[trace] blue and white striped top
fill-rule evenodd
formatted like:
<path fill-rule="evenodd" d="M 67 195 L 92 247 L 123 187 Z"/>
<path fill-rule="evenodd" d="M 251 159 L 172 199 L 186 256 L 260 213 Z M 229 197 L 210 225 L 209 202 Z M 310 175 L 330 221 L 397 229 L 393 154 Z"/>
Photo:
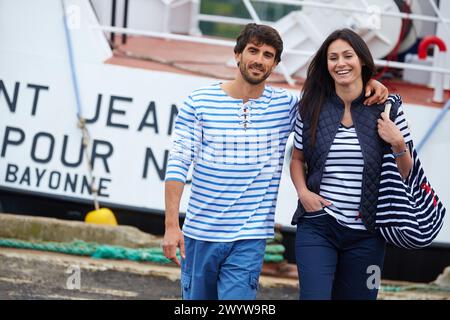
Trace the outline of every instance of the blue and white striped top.
<path fill-rule="evenodd" d="M 277 197 L 287 139 L 295 124 L 298 98 L 286 90 L 266 86 L 262 96 L 257 99 L 250 99 L 245 105 L 242 99 L 236 99 L 229 96 L 222 90 L 220 83 L 193 91 L 181 107 L 175 123 L 172 149 L 169 156 L 165 181 L 174 180 L 185 182 L 189 167 L 193 162 L 192 188 L 182 232 L 187 236 L 198 240 L 223 242 L 247 239 L 262 239 L 274 237 L 274 217 Z"/>
<path fill-rule="evenodd" d="M 328 154 L 325 164 L 319 194 L 324 198 L 333 204 L 324 208 L 325 212 L 336 218 L 338 222 L 350 228 L 364 230 L 366 229 L 359 215 L 359 210 L 361 198 L 361 194 L 363 167 L 364 162 L 362 153 L 356 131 L 354 126 L 346 127 L 342 123 L 339 127 Z M 402 106 L 399 106 L 395 123 L 402 133 L 406 143 L 412 140 L 403 111 Z M 297 149 L 303 150 L 303 146 L 302 133 L 303 123 L 299 113 L 295 126 L 294 145 Z"/>

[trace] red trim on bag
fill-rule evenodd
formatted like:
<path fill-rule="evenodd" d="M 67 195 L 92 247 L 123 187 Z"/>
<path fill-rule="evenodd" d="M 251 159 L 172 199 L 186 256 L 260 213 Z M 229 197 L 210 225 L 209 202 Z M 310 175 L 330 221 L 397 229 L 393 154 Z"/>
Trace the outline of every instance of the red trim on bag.
<path fill-rule="evenodd" d="M 362 218 L 361 212 L 359 210 L 357 217 L 355 217 L 355 221 L 356 221 Z"/>
<path fill-rule="evenodd" d="M 426 194 L 431 193 L 433 197 L 433 204 L 435 208 L 437 206 L 437 202 L 434 194 L 433 191 L 430 186 L 426 183 L 422 183 L 421 188 L 421 189 L 425 190 Z"/>

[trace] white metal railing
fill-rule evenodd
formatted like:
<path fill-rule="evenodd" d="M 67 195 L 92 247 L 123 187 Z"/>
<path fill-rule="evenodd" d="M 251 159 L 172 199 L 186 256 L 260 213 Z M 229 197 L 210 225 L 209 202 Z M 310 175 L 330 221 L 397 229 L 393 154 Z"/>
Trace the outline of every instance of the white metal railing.
<path fill-rule="evenodd" d="M 164 32 L 150 31 L 107 26 L 93 26 L 93 28 L 102 30 L 106 32 L 115 32 L 125 34 L 129 34 L 192 42 L 232 47 L 236 44 L 233 41 L 205 38 L 197 36 L 173 34 L 169 32 L 168 24 L 170 17 L 170 13 L 167 9 L 164 14 Z M 270 25 L 274 22 L 264 21 L 261 20 L 250 0 L 242 0 L 252 19 L 248 19 L 222 16 L 201 14 L 197 12 L 190 22 L 197 25 L 201 21 L 218 22 L 232 24 L 244 25 L 250 22 L 262 23 Z M 307 6 L 325 9 L 329 9 L 359 13 L 368 14 L 366 9 L 350 7 L 345 7 L 329 3 L 299 0 L 251 0 L 254 2 L 261 2 L 299 6 L 297 7 Z M 397 17 L 404 19 L 427 21 L 443 24 L 450 34 L 450 19 L 444 18 L 435 4 L 433 0 L 429 0 L 437 17 L 406 13 L 402 12 L 393 12 L 381 11 L 376 13 L 384 16 Z M 411 63 L 375 59 L 374 63 L 378 66 L 431 72 L 450 75 L 450 68 L 423 65 Z M 190 2 L 195 2 L 199 11 L 199 0 L 161 0 L 167 8 L 176 6 Z M 315 52 L 303 50 L 297 50 L 286 48 L 285 53 L 308 57 L 312 56 Z M 280 69 L 288 83 L 292 85 L 294 81 L 280 62 Z M 191 29 L 195 28 L 191 25 Z"/>
<path fill-rule="evenodd" d="M 300 7 L 304 6 L 307 7 L 313 7 L 325 9 L 331 9 L 341 11 L 356 12 L 354 13 L 368 14 L 367 10 L 365 9 L 349 7 L 344 7 L 327 3 L 298 0 L 251 0 L 255 2 L 264 2 L 277 4 L 294 5 Z M 439 10 L 436 6 L 433 0 L 429 0 L 429 1 L 438 17 L 400 12 L 395 12 L 381 11 L 376 13 L 382 16 L 395 17 L 405 19 L 423 21 L 447 24 L 450 24 L 450 19 L 442 17 L 442 16 Z M 233 23 L 238 24 L 237 21 L 230 20 L 231 17 L 200 14 L 197 14 L 197 21 L 209 21 L 227 23 Z M 232 19 L 240 19 L 243 23 L 254 22 L 254 19 L 233 18 Z M 256 12 L 252 4 L 247 0 L 248 4 L 246 6 L 252 7 L 255 15 Z M 273 22 L 264 22 L 267 24 L 273 24 Z M 253 18 L 253 15 L 249 12 L 250 16 Z"/>
<path fill-rule="evenodd" d="M 107 32 L 113 32 L 134 35 L 148 36 L 151 37 L 190 42 L 200 43 L 230 47 L 235 47 L 235 41 L 227 40 L 214 39 L 195 36 L 183 35 L 161 32 L 127 28 L 115 27 L 99 25 L 100 26 L 92 26 L 93 29 L 98 29 Z M 435 72 L 445 74 L 450 74 L 450 68 L 435 67 L 416 64 L 376 59 L 374 61 L 377 66 L 383 66 L 404 69 Z M 311 56 L 315 53 L 312 51 L 287 49 L 282 52 L 296 55 L 305 56 Z"/>
<path fill-rule="evenodd" d="M 450 19 L 444 18 L 433 0 L 428 0 L 437 16 L 437 17 L 399 12 L 395 12 L 381 11 L 376 13 L 383 16 L 396 17 L 404 19 L 442 23 L 450 36 Z M 197 20 L 201 21 L 218 22 L 234 24 L 246 24 L 250 22 L 264 23 L 270 25 L 274 22 L 263 21 L 262 22 L 250 1 L 250 0 L 242 0 L 252 19 L 246 19 L 211 15 L 199 14 L 197 16 Z M 278 4 L 293 5 L 300 7 L 307 6 L 325 9 L 329 9 L 359 13 L 364 14 L 368 14 L 367 9 L 356 8 L 352 7 L 345 7 L 328 3 L 299 0 L 252 0 L 254 2 L 262 2 Z M 377 66 L 385 66 L 403 69 L 408 69 L 441 73 L 448 74 L 449 69 L 438 67 L 432 67 L 406 63 L 376 59 L 375 62 Z M 295 52 L 301 55 L 312 56 L 313 52 Z M 294 53 L 294 50 L 285 50 L 285 52 Z"/>
<path fill-rule="evenodd" d="M 439 70 L 447 70 L 441 67 L 442 53 L 438 52 L 434 55 L 437 59 L 433 67 L 384 60 L 376 59 L 375 64 L 379 66 L 387 66 L 396 68 L 428 71 L 437 73 L 436 78 L 438 79 L 435 83 L 434 87 L 435 91 L 433 99 L 437 102 L 443 102 L 444 84 L 444 78 Z M 365 8 L 347 7 L 330 3 L 317 2 L 300 0 L 252 0 L 255 2 L 262 2 L 278 4 L 286 4 L 301 7 L 307 7 L 307 6 L 325 9 L 330 9 L 365 14 L 369 14 L 368 10 L 367 1 L 361 0 L 362 4 L 365 4 Z M 379 16 L 398 17 L 404 19 L 425 21 L 429 21 L 442 24 L 450 39 L 450 26 L 449 28 L 450 19 L 443 17 L 439 9 L 433 0 L 428 1 L 437 17 L 427 16 L 401 12 L 390 12 L 386 10 L 377 10 L 375 15 Z M 249 0 L 242 0 L 250 16 L 254 22 L 262 23 L 254 7 Z M 280 64 L 280 68 L 285 78 L 289 84 L 292 84 L 292 79 L 283 64 Z M 211 19 L 211 15 L 203 18 L 207 18 Z M 203 17 L 197 17 L 199 21 Z M 375 12 L 370 12 L 370 14 L 375 14 Z M 377 31 L 375 33 L 380 36 Z M 221 21 L 219 19 L 215 21 Z M 442 73 L 448 73 L 447 71 Z"/>
<path fill-rule="evenodd" d="M 450 35 L 450 28 L 448 24 L 449 24 L 450 20 L 443 17 L 439 9 L 433 0 L 429 0 L 429 2 L 434 11 L 437 16 L 438 20 L 437 22 L 441 22 L 445 29 L 448 34 Z"/>
<path fill-rule="evenodd" d="M 209 22 L 224 23 L 229 24 L 244 25 L 255 21 L 251 19 L 224 16 L 220 16 L 204 14 L 198 14 L 197 16 L 197 20 L 200 21 Z M 262 21 L 262 23 L 268 25 L 270 25 L 274 22 L 266 21 Z"/>
<path fill-rule="evenodd" d="M 341 7 L 343 6 L 319 2 L 298 0 L 251 0 L 257 2 L 263 2 L 280 4 L 293 5 L 301 7 L 303 6 L 307 7 L 307 6 L 326 9 L 330 9 L 342 11 L 348 11 L 358 13 L 366 14 L 368 13 L 366 9 L 355 8 L 347 7 Z M 423 15 L 405 13 L 403 12 L 387 12 L 381 11 L 380 14 L 386 16 L 395 17 L 399 17 L 405 19 L 418 20 L 422 21 L 450 23 L 450 19 Z M 435 3 L 431 0 L 428 0 L 431 2 Z M 440 10 L 436 8 L 438 11 Z"/>

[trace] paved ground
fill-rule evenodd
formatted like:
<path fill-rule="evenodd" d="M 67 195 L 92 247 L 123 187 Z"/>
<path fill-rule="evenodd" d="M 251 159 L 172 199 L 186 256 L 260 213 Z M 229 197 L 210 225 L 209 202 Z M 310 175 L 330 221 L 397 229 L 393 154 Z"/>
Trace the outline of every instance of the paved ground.
<path fill-rule="evenodd" d="M 150 299 L 154 300 L 169 299 L 180 299 L 179 278 L 179 268 L 126 261 L 102 260 L 37 251 L 21 250 L 0 248 L 0 299 L 125 299 Z M 293 300 L 297 299 L 298 292 L 296 280 L 277 279 L 269 277 L 262 277 L 258 299 L 263 300 L 272 299 Z M 76 277 L 79 273 L 79 283 Z"/>
<path fill-rule="evenodd" d="M 103 300 L 107 299 L 172 300 L 180 300 L 179 277 L 180 273 L 179 268 L 147 263 L 140 263 L 129 261 L 107 260 L 99 260 L 83 257 L 38 251 L 0 248 L 0 300 L 23 299 L 27 300 L 56 299 L 70 300 L 75 299 Z M 257 300 L 297 300 L 298 294 L 298 280 L 265 276 L 260 277 L 260 288 Z M 414 286 L 413 290 L 391 291 L 380 291 L 378 299 L 419 299 L 450 300 L 450 290 L 423 290 L 419 288 L 420 284 L 415 284 L 386 281 L 381 284 L 400 287 Z"/>

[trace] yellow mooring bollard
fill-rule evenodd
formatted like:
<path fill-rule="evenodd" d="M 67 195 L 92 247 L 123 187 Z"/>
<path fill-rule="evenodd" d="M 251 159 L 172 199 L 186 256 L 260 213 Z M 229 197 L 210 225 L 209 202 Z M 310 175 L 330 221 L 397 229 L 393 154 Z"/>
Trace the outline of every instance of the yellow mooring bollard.
<path fill-rule="evenodd" d="M 117 226 L 118 224 L 114 214 L 110 209 L 106 208 L 99 208 L 101 209 L 91 211 L 86 215 L 85 220 L 86 223 L 100 224 Z"/>

